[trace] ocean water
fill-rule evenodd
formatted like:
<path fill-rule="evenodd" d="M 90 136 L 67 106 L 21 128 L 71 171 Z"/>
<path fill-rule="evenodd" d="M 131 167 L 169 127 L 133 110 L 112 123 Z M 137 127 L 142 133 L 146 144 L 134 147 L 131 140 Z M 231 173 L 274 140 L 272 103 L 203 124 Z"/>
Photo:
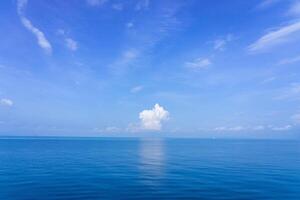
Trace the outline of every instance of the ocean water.
<path fill-rule="evenodd" d="M 138 139 L 126 138 L 119 139 L 107 138 L 101 139 L 97 138 L 35 138 L 19 139 L 14 139 L 0 139 L 0 200 L 40 200 L 67 199 L 71 200 L 84 199 L 216 199 L 235 199 L 239 200 L 246 199 L 281 199 L 286 200 L 291 199 L 300 200 L 300 141 L 260 140 L 214 140 L 192 139 Z"/>

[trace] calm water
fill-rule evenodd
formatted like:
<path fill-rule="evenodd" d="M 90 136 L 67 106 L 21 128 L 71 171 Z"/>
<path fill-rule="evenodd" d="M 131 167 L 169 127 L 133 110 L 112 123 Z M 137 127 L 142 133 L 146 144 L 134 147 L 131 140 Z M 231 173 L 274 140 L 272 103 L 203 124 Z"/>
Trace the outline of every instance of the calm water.
<path fill-rule="evenodd" d="M 81 199 L 215 199 L 300 199 L 300 143 L 296 141 L 222 140 L 181 139 L 53 139 L 0 139 L 0 200 L 37 200 L 68 199 L 72 200 Z"/>

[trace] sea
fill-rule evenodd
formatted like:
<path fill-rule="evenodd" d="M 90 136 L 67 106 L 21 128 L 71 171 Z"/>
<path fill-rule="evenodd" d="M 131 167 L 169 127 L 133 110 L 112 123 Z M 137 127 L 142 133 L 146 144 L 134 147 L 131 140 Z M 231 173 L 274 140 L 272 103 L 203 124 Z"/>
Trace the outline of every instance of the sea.
<path fill-rule="evenodd" d="M 91 200 L 114 199 L 161 199 L 246 200 L 290 200 L 300 200 L 300 140 L 258 140 L 220 139 L 138 138 L 74 138 L 52 137 L 9 137 L 0 139 L 0 200 Z"/>

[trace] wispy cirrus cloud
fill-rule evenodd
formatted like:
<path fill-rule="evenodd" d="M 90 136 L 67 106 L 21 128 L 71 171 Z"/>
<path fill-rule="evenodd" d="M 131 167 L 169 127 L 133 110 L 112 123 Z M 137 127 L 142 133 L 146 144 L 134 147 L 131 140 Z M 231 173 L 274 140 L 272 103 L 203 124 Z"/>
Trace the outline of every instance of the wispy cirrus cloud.
<path fill-rule="evenodd" d="M 292 129 L 293 127 L 294 126 L 288 124 L 286 125 L 277 126 L 271 125 L 264 125 L 246 126 L 248 127 L 242 126 L 234 126 L 230 127 L 222 126 L 214 128 L 213 131 L 222 132 L 234 132 L 251 131 L 263 131 L 267 130 L 272 131 L 287 131 Z"/>
<path fill-rule="evenodd" d="M 76 41 L 71 38 L 65 38 L 65 42 L 67 47 L 68 48 L 73 51 L 76 51 L 78 49 L 78 45 Z"/>
<path fill-rule="evenodd" d="M 233 40 L 233 38 L 232 34 L 229 34 L 225 37 L 217 39 L 214 42 L 213 40 L 214 49 L 220 51 L 226 50 L 225 49 L 227 44 Z"/>
<path fill-rule="evenodd" d="M 93 132 L 100 133 L 117 133 L 122 131 L 122 129 L 114 126 L 107 126 L 109 127 L 101 128 L 95 128 L 94 127 Z"/>
<path fill-rule="evenodd" d="M 271 130 L 276 131 L 287 131 L 291 129 L 292 129 L 292 125 L 285 125 L 283 126 L 271 127 Z"/>
<path fill-rule="evenodd" d="M 68 35 L 65 30 L 61 29 L 58 29 L 57 32 L 57 34 L 62 36 L 64 40 L 65 44 L 65 45 L 68 49 L 72 51 L 76 51 L 78 48 L 78 42 L 73 39 L 70 37 Z"/>
<path fill-rule="evenodd" d="M 140 19 L 134 19 L 134 24 L 131 20 L 126 24 L 127 32 L 127 43 L 126 47 L 111 65 L 110 65 L 113 70 L 120 69 L 120 71 L 125 68 L 131 65 L 137 61 L 141 61 L 146 52 L 150 51 L 173 31 L 177 31 L 181 24 L 176 15 L 182 6 L 178 1 L 163 7 L 159 7 L 152 9 L 150 15 L 150 7 L 149 9 L 149 13 L 145 14 L 146 18 L 145 16 L 141 22 Z M 140 1 L 149 7 L 149 2 L 145 1 Z M 148 57 L 152 55 L 147 54 Z"/>
<path fill-rule="evenodd" d="M 259 9 L 265 9 L 270 7 L 281 1 L 282 0 L 262 0 L 257 6 L 256 8 Z"/>
<path fill-rule="evenodd" d="M 297 57 L 294 57 L 283 59 L 278 62 L 278 65 L 284 65 L 291 64 L 295 63 L 300 62 L 300 56 L 295 56 Z"/>
<path fill-rule="evenodd" d="M 107 0 L 86 0 L 87 4 L 91 6 L 101 6 L 107 2 L 109 1 Z"/>
<path fill-rule="evenodd" d="M 299 17 L 297 16 L 300 16 L 300 1 L 298 1 L 300 0 L 296 1 L 292 4 L 287 13 L 287 15 Z"/>
<path fill-rule="evenodd" d="M 25 17 L 24 12 L 25 7 L 27 6 L 28 0 L 18 0 L 17 3 L 17 8 L 18 14 L 22 23 L 24 27 L 34 34 L 37 39 L 38 44 L 41 48 L 45 50 L 46 53 L 51 54 L 52 50 L 52 47 L 50 43 L 46 38 L 43 32 L 41 31 L 36 27 L 35 27 L 29 19 Z"/>
<path fill-rule="evenodd" d="M 255 53 L 267 50 L 274 46 L 286 43 L 292 41 L 296 39 L 299 39 L 300 27 L 300 22 L 299 20 L 284 26 L 280 27 L 275 30 L 269 32 L 261 37 L 256 41 L 250 45 L 248 46 L 248 50 L 253 53 Z"/>
<path fill-rule="evenodd" d="M 134 87 L 129 91 L 132 93 L 137 93 L 141 91 L 142 89 L 143 91 L 143 86 L 141 85 L 139 85 Z"/>
<path fill-rule="evenodd" d="M 185 65 L 186 67 L 194 70 L 205 69 L 209 67 L 211 64 L 212 66 L 212 63 L 210 59 L 208 58 L 198 58 L 192 61 L 186 62 Z"/>
<path fill-rule="evenodd" d="M 218 127 L 214 128 L 214 131 L 237 131 L 235 132 L 246 130 L 246 128 L 242 126 L 236 126 L 230 127 L 220 126 L 222 127 Z"/>

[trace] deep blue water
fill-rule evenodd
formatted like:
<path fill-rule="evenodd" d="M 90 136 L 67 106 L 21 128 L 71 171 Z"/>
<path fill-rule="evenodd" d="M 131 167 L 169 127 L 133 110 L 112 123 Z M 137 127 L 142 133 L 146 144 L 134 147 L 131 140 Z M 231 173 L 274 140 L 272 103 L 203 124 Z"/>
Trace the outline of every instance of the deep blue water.
<path fill-rule="evenodd" d="M 68 199 L 72 200 L 81 199 L 239 199 L 295 199 L 300 200 L 300 141 L 258 140 L 217 140 L 183 139 L 104 139 L 49 138 L 44 139 L 0 139 L 0 200 L 37 200 Z"/>

